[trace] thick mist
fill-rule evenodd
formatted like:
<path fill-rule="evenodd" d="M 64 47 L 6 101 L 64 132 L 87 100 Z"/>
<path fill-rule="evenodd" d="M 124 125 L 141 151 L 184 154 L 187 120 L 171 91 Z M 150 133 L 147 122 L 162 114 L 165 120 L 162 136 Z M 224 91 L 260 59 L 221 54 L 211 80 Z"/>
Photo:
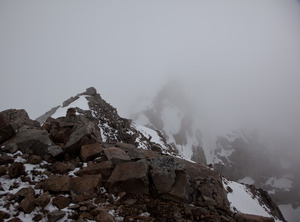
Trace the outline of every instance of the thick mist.
<path fill-rule="evenodd" d="M 24 2 L 5 0 L 0 2 L 0 62 L 1 84 L 0 90 L 1 110 L 12 108 L 26 108 L 31 118 L 35 118 L 67 98 L 85 90 L 89 86 L 95 86 L 104 99 L 116 106 L 122 116 L 128 117 L 136 99 L 142 95 L 152 95 L 171 79 L 177 79 L 181 84 L 198 111 L 200 125 L 209 132 L 219 133 L 242 127 L 258 127 L 267 131 L 272 130 L 274 135 L 279 134 L 291 139 L 292 147 L 299 149 L 298 133 L 300 129 L 300 9 L 299 2 L 291 0 L 257 1 L 147 1 L 91 1 L 87 2 L 75 1 L 28 1 Z"/>

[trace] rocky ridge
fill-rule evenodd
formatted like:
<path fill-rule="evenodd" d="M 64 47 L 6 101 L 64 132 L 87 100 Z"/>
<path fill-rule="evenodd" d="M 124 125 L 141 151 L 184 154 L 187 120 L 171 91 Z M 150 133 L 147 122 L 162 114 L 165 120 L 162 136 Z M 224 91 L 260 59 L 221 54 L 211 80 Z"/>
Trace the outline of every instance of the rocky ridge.
<path fill-rule="evenodd" d="M 110 106 L 100 98 L 93 88 L 89 88 L 85 93 L 79 95 L 77 99 L 72 98 L 70 103 L 65 103 L 66 116 L 57 118 L 47 117 L 41 127 L 38 122 L 29 119 L 24 110 L 8 110 L 0 113 L 1 150 L 0 163 L 1 186 L 0 195 L 0 220 L 9 221 L 148 221 L 275 221 L 270 217 L 249 215 L 234 211 L 227 197 L 232 191 L 229 184 L 223 185 L 224 181 L 218 173 L 200 164 L 190 162 L 175 156 L 172 150 L 167 152 L 162 144 L 151 142 L 152 138 L 145 136 L 130 124 L 130 120 L 123 119 L 118 116 L 116 111 L 111 113 Z M 73 102 L 79 99 L 83 95 L 89 97 L 89 106 L 95 110 L 84 110 L 79 107 L 69 107 Z M 268 209 L 275 219 L 285 221 L 275 204 Z M 22 116 L 18 118 L 10 118 L 10 116 Z M 253 197 L 256 191 L 253 186 Z M 136 140 L 140 137 L 146 140 Z"/>

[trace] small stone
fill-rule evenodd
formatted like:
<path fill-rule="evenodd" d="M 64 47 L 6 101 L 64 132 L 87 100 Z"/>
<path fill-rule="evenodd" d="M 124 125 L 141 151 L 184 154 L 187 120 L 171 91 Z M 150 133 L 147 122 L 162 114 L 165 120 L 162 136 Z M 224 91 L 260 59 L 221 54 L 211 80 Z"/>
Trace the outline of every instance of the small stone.
<path fill-rule="evenodd" d="M 26 188 L 22 188 L 15 194 L 16 196 L 27 197 L 29 195 L 34 195 L 35 193 L 34 189 L 32 187 L 28 187 Z"/>
<path fill-rule="evenodd" d="M 79 204 L 75 204 L 73 205 L 68 207 L 68 209 L 74 210 L 75 209 L 79 209 L 80 207 L 80 205 Z"/>
<path fill-rule="evenodd" d="M 37 221 L 35 222 L 42 220 L 43 216 L 40 214 L 38 214 L 33 217 L 33 221 Z"/>
<path fill-rule="evenodd" d="M 35 200 L 33 195 L 31 194 L 29 194 L 20 204 L 21 209 L 27 214 L 31 213 L 35 208 Z"/>
<path fill-rule="evenodd" d="M 14 218 L 13 218 L 7 221 L 8 222 L 22 222 L 22 220 L 17 217 L 16 217 Z"/>
<path fill-rule="evenodd" d="M 0 165 L 6 165 L 14 162 L 14 159 L 10 156 L 9 156 L 3 155 L 5 156 L 0 156 Z"/>
<path fill-rule="evenodd" d="M 80 218 L 91 220 L 95 219 L 94 218 L 94 216 L 92 214 L 85 211 L 86 212 L 82 212 L 79 217 Z"/>
<path fill-rule="evenodd" d="M 42 194 L 35 200 L 35 204 L 39 206 L 44 208 L 45 207 L 47 206 L 50 201 L 50 199 L 49 192 L 46 192 Z"/>
<path fill-rule="evenodd" d="M 8 168 L 8 174 L 10 178 L 16 178 L 22 175 L 26 175 L 25 171 L 25 167 L 24 167 L 23 163 L 19 162 L 15 162 L 11 164 Z"/>
<path fill-rule="evenodd" d="M 63 154 L 63 150 L 58 146 L 52 146 L 48 148 L 48 152 L 52 157 L 56 157 Z"/>
<path fill-rule="evenodd" d="M 87 162 L 88 161 L 95 159 L 95 158 L 100 156 L 103 151 L 103 147 L 98 143 L 94 143 L 96 144 L 91 144 L 82 146 L 80 152 L 80 156 L 82 160 L 83 161 Z"/>
<path fill-rule="evenodd" d="M 8 219 L 10 216 L 11 215 L 6 212 L 0 210 L 0 221 L 3 221 L 4 219 Z"/>
<path fill-rule="evenodd" d="M 60 219 L 64 217 L 66 214 L 66 212 L 57 210 L 58 211 L 54 211 L 48 214 L 48 222 L 55 222 Z"/>
<path fill-rule="evenodd" d="M 81 211 L 87 211 L 88 208 L 86 206 L 82 206 L 78 209 Z"/>
<path fill-rule="evenodd" d="M 56 162 L 51 166 L 51 170 L 53 173 L 57 173 L 62 174 L 67 172 L 69 168 L 69 165 L 65 163 L 60 162 Z"/>
<path fill-rule="evenodd" d="M 28 163 L 33 164 L 37 164 L 41 163 L 42 159 L 40 156 L 36 155 L 30 155 L 28 159 Z"/>
<path fill-rule="evenodd" d="M 0 177 L 4 175 L 6 175 L 7 169 L 5 166 L 0 166 Z"/>
<path fill-rule="evenodd" d="M 60 209 L 62 209 L 68 206 L 69 206 L 70 202 L 71 202 L 70 198 L 62 196 L 58 196 L 54 198 L 52 202 L 53 204 L 54 205 Z"/>
<path fill-rule="evenodd" d="M 115 222 L 115 220 L 113 216 L 107 212 L 105 211 L 100 212 L 96 217 L 95 220 L 98 222 Z"/>

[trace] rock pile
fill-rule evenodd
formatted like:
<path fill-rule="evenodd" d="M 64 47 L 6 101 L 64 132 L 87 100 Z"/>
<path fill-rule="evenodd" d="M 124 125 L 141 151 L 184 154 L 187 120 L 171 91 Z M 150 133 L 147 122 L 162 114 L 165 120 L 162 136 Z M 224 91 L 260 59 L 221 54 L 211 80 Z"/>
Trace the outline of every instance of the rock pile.
<path fill-rule="evenodd" d="M 177 158 L 161 154 L 151 150 L 138 149 L 132 144 L 117 142 L 102 142 L 100 131 L 97 125 L 85 116 L 75 114 L 74 109 L 69 109 L 66 116 L 56 119 L 48 118 L 42 126 L 31 120 L 25 115 L 23 110 L 10 110 L 0 113 L 0 132 L 1 140 L 0 173 L 1 177 L 0 194 L 0 221 L 21 221 L 25 219 L 35 221 L 57 221 L 61 219 L 69 221 L 181 221 L 273 221 L 269 218 L 255 217 L 240 214 L 237 220 L 231 211 L 220 175 L 206 167 Z M 18 118 L 10 118 L 14 115 Z"/>

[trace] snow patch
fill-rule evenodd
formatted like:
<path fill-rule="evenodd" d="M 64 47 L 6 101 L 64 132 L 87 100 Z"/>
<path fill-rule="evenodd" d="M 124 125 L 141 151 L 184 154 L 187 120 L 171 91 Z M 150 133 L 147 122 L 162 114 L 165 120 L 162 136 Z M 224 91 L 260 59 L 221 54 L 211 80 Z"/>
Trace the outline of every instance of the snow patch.
<path fill-rule="evenodd" d="M 230 203 L 231 209 L 234 212 L 239 212 L 243 213 L 248 214 L 258 215 L 266 217 L 272 217 L 272 216 L 265 205 L 261 205 L 258 200 L 257 197 L 253 197 L 253 195 L 246 185 L 243 185 L 236 182 L 225 180 L 227 179 L 223 178 L 223 185 L 226 190 L 226 187 L 230 187 L 233 191 L 228 193 L 227 197 Z M 274 218 L 276 222 L 281 220 Z"/>

